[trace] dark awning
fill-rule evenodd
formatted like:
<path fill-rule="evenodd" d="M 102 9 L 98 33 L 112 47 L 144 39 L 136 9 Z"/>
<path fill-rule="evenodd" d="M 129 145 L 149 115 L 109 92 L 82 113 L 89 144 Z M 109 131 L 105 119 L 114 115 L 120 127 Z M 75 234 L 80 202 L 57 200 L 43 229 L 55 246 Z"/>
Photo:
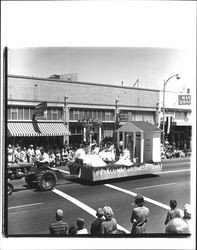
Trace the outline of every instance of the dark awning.
<path fill-rule="evenodd" d="M 147 122 L 141 121 L 133 121 L 131 122 L 129 121 L 127 122 L 114 132 L 161 132 L 161 130 L 157 127 L 156 127 L 151 124 Z"/>
<path fill-rule="evenodd" d="M 57 136 L 70 135 L 70 133 L 67 129 L 65 125 L 63 123 L 47 122 L 9 122 L 7 123 L 8 131 L 8 136 L 34 137 L 35 136 Z"/>

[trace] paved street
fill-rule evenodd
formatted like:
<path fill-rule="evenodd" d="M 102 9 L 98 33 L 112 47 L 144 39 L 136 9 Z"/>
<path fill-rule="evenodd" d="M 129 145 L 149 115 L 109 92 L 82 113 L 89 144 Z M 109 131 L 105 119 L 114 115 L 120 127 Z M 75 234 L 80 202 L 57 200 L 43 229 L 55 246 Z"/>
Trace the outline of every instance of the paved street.
<path fill-rule="evenodd" d="M 59 180 L 54 190 L 49 192 L 38 192 L 33 189 L 27 189 L 23 180 L 13 182 L 15 190 L 12 195 L 8 197 L 8 231 L 9 235 L 24 234 L 48 234 L 48 228 L 50 223 L 55 220 L 54 216 L 57 209 L 62 208 L 65 214 L 64 219 L 69 225 L 76 222 L 77 217 L 84 217 L 88 231 L 94 218 L 94 212 L 97 208 L 107 205 L 111 206 L 115 214 L 115 218 L 120 226 L 129 231 L 131 227 L 130 216 L 135 194 L 140 193 L 145 197 L 146 205 L 150 210 L 150 219 L 147 225 L 147 233 L 163 233 L 165 228 L 164 223 L 170 199 L 176 199 L 178 204 L 178 208 L 183 209 L 184 203 L 190 203 L 190 163 L 189 158 L 166 160 L 163 163 L 163 171 L 158 175 L 143 176 L 110 181 L 92 185 L 76 180 Z"/>

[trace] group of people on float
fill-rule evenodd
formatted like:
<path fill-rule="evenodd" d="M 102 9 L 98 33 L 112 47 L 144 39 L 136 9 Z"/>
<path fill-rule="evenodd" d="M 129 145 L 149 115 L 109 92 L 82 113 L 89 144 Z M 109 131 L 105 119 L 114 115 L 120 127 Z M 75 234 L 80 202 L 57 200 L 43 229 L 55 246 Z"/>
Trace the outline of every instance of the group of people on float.
<path fill-rule="evenodd" d="M 102 149 L 98 146 L 96 142 L 90 143 L 92 144 L 88 145 L 84 142 L 81 143 L 80 148 L 76 150 L 75 159 L 76 159 L 78 163 L 93 167 L 101 167 L 105 166 L 109 163 L 112 163 L 122 165 L 130 166 L 134 163 L 131 160 L 130 153 L 129 149 L 127 147 L 123 149 L 120 150 L 121 146 L 122 148 L 122 143 L 121 143 L 119 148 L 116 147 L 118 146 L 108 141 Z"/>
<path fill-rule="evenodd" d="M 76 224 L 71 224 L 70 226 L 65 222 L 63 220 L 63 209 L 58 209 L 56 213 L 56 222 L 50 223 L 49 231 L 51 235 L 64 235 L 68 234 L 72 235 L 79 234 L 89 234 L 93 235 L 112 234 L 126 234 L 126 232 L 119 227 L 116 220 L 114 216 L 114 212 L 110 206 L 104 206 L 104 208 L 98 208 L 96 212 L 96 218 L 91 224 L 89 230 L 85 227 L 85 222 L 84 218 L 78 218 Z M 170 200 L 170 209 L 167 213 L 166 219 L 164 223 L 166 226 L 164 230 L 165 234 L 191 234 L 191 204 L 185 204 L 184 209 L 182 214 L 181 210 L 176 208 L 177 204 L 176 200 Z M 143 195 L 137 194 L 135 198 L 135 206 L 136 207 L 132 208 L 130 220 L 131 224 L 132 224 L 130 232 L 132 235 L 141 234 L 147 233 L 146 224 L 149 219 L 149 208 L 145 206 L 145 201 Z"/>
<path fill-rule="evenodd" d="M 122 149 L 122 142 L 120 142 L 120 145 L 114 144 L 109 141 L 102 145 L 98 146 L 95 140 L 89 144 L 83 141 L 78 149 L 73 149 L 67 145 L 61 148 L 57 146 L 54 148 L 51 146 L 38 147 L 31 144 L 28 149 L 26 147 L 22 147 L 17 144 L 14 148 L 10 143 L 7 149 L 8 162 L 29 162 L 31 163 L 44 157 L 45 161 L 49 163 L 54 164 L 59 162 L 60 166 L 63 163 L 67 164 L 71 163 L 76 162 L 83 164 L 87 166 L 96 167 L 102 167 L 107 165 L 107 163 L 112 163 L 129 166 L 133 164 L 130 157 L 130 152 L 127 147 L 124 149 Z"/>

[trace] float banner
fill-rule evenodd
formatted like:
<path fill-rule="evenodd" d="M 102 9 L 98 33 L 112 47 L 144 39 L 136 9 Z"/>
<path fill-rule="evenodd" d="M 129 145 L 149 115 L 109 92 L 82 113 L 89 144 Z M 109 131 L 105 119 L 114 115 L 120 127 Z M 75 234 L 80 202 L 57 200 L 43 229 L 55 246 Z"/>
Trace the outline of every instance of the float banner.
<path fill-rule="evenodd" d="M 191 103 L 191 95 L 178 95 L 179 106 L 180 105 L 190 105 Z"/>

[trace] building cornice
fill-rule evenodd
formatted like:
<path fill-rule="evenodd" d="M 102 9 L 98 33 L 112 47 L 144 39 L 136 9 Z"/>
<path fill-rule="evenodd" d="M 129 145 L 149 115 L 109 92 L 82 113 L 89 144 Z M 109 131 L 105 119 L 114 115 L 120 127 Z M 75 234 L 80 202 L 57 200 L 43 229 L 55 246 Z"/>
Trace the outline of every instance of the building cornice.
<path fill-rule="evenodd" d="M 80 81 L 70 81 L 66 80 L 54 79 L 39 77 L 22 76 L 20 75 L 8 75 L 8 78 L 16 78 L 25 79 L 38 80 L 54 82 L 69 83 L 77 84 L 82 85 L 100 86 L 104 87 L 113 88 L 129 89 L 138 90 L 147 91 L 156 92 L 160 92 L 160 90 L 152 89 L 140 88 L 136 88 L 125 86 L 119 86 L 112 84 L 114 85 L 111 85 L 99 83 L 82 82 Z"/>

